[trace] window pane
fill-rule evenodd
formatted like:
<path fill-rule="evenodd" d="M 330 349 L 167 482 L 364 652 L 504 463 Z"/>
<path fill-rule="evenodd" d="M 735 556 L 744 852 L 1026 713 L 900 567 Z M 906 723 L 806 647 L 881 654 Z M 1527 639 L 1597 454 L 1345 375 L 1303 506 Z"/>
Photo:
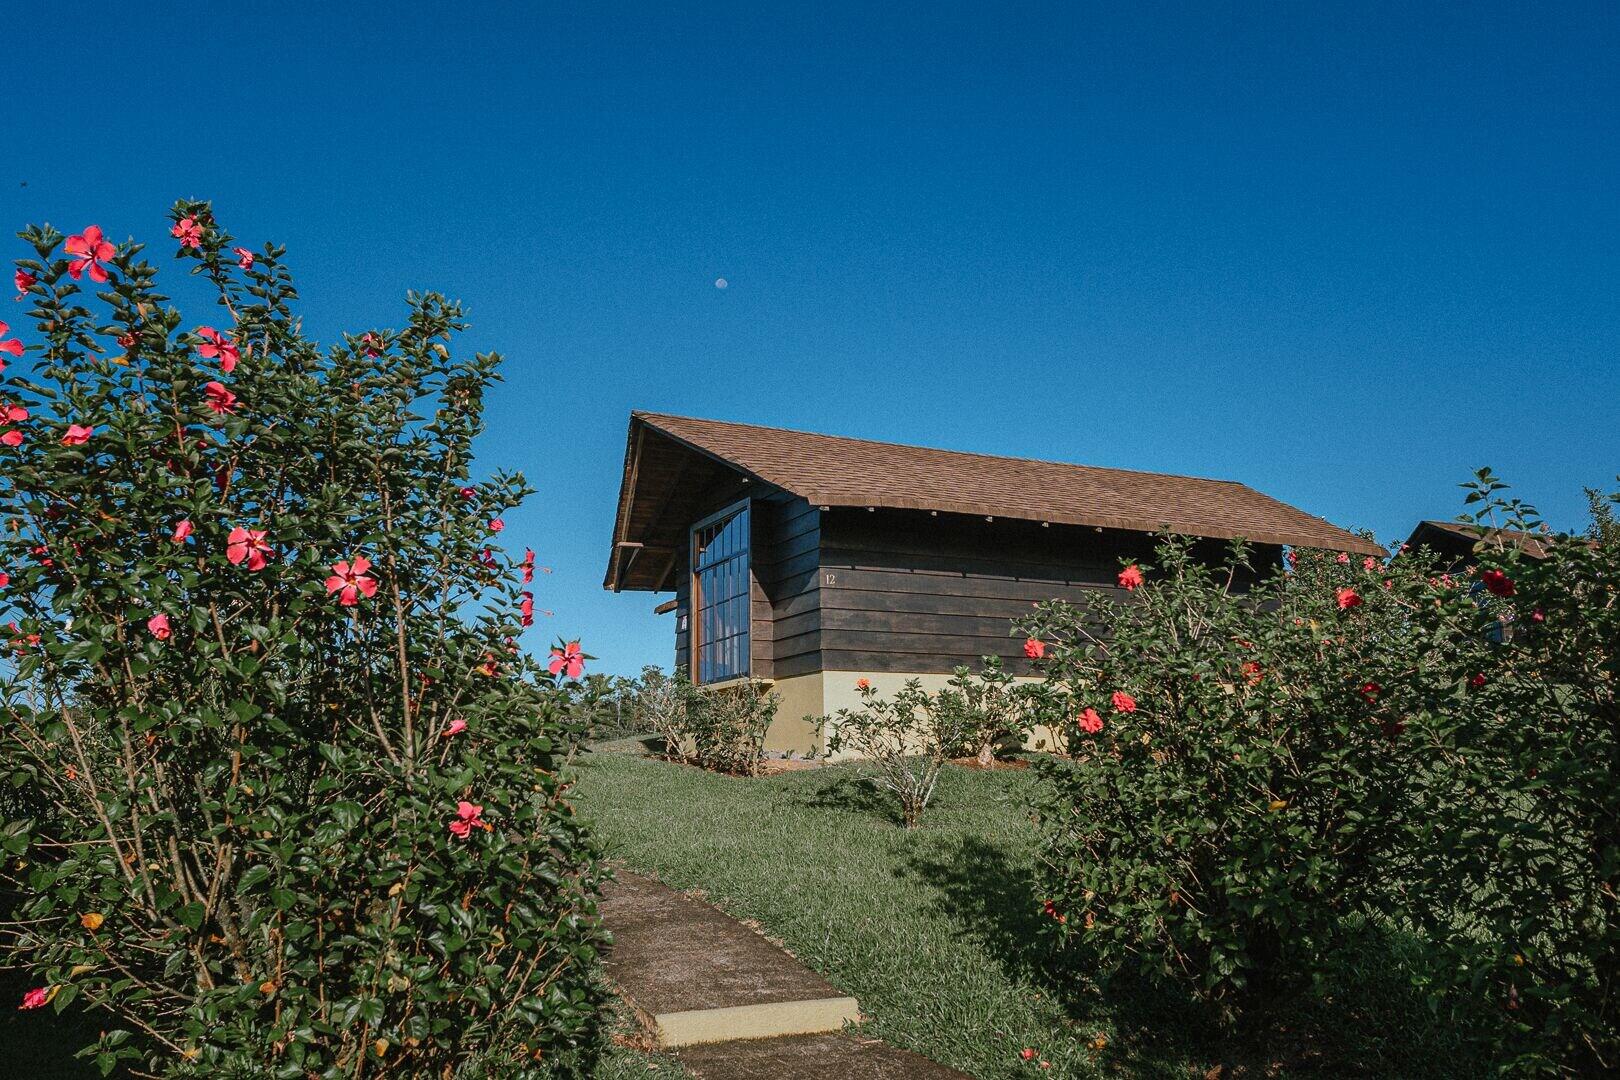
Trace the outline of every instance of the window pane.
<path fill-rule="evenodd" d="M 697 606 L 692 622 L 698 636 L 693 677 L 701 683 L 748 674 L 749 666 L 749 620 L 751 615 L 749 569 L 749 514 L 746 505 L 730 518 L 705 527 L 693 534 L 694 595 Z"/>

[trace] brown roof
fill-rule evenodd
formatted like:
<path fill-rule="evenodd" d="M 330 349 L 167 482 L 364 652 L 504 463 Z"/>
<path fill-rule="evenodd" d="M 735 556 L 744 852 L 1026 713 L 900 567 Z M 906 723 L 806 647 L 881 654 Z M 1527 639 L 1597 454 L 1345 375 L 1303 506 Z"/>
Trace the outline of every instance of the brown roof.
<path fill-rule="evenodd" d="M 1461 521 L 1422 520 L 1407 540 L 1407 545 L 1414 548 L 1425 545 L 1435 547 L 1442 536 L 1466 542 L 1468 552 L 1472 552 L 1473 546 L 1483 539 L 1498 541 L 1505 547 L 1516 546 L 1527 555 L 1538 559 L 1547 557 L 1553 536 L 1530 533 L 1518 530 L 1492 528 Z"/>
<path fill-rule="evenodd" d="M 726 422 L 638 412 L 633 413 L 615 540 L 635 542 L 634 488 L 647 481 L 637 478 L 636 455 L 638 425 L 818 505 L 917 509 L 1149 532 L 1164 530 L 1196 536 L 1380 554 L 1385 552 L 1375 544 L 1240 483 L 917 447 Z"/>

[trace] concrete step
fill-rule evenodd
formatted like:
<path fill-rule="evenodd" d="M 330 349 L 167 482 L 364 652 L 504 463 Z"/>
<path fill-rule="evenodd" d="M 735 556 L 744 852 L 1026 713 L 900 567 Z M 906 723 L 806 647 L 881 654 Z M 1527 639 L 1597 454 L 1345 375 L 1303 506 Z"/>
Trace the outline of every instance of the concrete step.
<path fill-rule="evenodd" d="M 966 1075 L 909 1052 L 898 1050 L 881 1042 L 846 1034 L 818 1034 L 756 1040 L 710 1043 L 681 1050 L 677 1055 L 682 1065 L 703 1080 L 966 1080 Z"/>
<path fill-rule="evenodd" d="M 662 1047 L 683 1047 L 706 1043 L 832 1032 L 859 1020 L 859 1005 L 756 932 L 716 909 L 642 875 L 619 871 L 618 880 L 604 889 L 601 910 L 604 923 L 615 939 L 606 961 L 607 972 Z"/>

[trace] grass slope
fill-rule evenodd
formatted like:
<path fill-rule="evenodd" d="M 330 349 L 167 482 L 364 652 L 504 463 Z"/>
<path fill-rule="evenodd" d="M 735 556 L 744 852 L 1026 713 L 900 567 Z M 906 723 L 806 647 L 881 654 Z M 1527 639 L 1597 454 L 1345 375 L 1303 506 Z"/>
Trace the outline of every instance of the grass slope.
<path fill-rule="evenodd" d="M 1053 979 L 1038 937 L 1042 922 L 1033 876 L 1035 834 L 1025 809 L 1038 778 L 1030 771 L 949 769 L 921 828 L 909 833 L 850 765 L 747 781 L 626 754 L 598 753 L 584 756 L 576 801 L 606 843 L 611 857 L 681 888 L 696 888 L 736 917 L 750 919 L 863 1005 L 866 1032 L 979 1077 L 1323 1075 L 1436 1076 L 1476 1074 L 1451 1033 L 1420 1010 L 1386 956 L 1351 966 L 1330 1002 L 1298 1002 L 1250 1020 L 1241 1031 L 1218 1030 L 1185 1005 L 1141 988 L 1098 987 L 1077 973 Z M 1025 1046 L 1038 1053 L 1027 1065 L 1018 1054 Z"/>

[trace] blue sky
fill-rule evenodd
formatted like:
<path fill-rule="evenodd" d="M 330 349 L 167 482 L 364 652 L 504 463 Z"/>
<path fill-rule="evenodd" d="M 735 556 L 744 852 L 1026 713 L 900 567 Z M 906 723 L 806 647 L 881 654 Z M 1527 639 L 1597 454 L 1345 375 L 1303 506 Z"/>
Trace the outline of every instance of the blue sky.
<path fill-rule="evenodd" d="M 481 449 L 485 462 L 523 468 L 540 491 L 505 533 L 551 565 L 531 646 L 553 633 L 581 635 L 609 671 L 669 660 L 672 630 L 649 596 L 601 591 L 629 409 L 642 408 L 997 453 L 1238 479 L 1341 524 L 1401 538 L 1418 517 L 1452 517 L 1471 469 L 1489 463 L 1561 526 L 1583 522 L 1582 485 L 1614 485 L 1620 452 L 1620 17 L 1610 5 L 780 5 L 426 4 L 54 4 L 0 14 L 12 89 L 0 176 L 0 218 L 166 242 L 165 208 L 177 197 L 207 197 L 238 237 L 287 243 L 313 335 L 398 323 L 406 289 L 437 288 L 469 305 L 469 347 L 501 350 L 509 360 Z"/>

